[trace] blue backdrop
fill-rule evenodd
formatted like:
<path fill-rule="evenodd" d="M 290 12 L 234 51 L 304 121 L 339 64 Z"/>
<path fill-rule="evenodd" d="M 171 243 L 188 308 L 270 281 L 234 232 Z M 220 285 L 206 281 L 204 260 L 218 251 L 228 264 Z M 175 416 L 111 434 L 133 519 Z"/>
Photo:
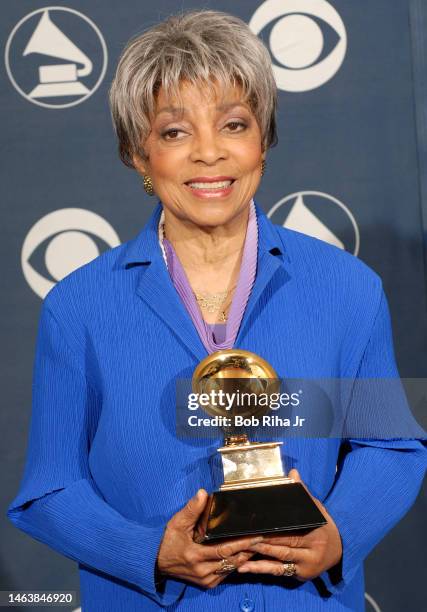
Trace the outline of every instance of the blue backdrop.
<path fill-rule="evenodd" d="M 106 95 L 121 49 L 131 36 L 182 8 L 212 8 L 234 13 L 244 19 L 269 48 L 279 91 L 279 144 L 269 152 L 266 172 L 256 198 L 274 222 L 315 235 L 357 255 L 382 276 L 391 309 L 397 360 L 402 377 L 427 377 L 427 327 L 425 253 L 427 230 L 427 9 L 426 0 L 266 0 L 243 0 L 202 2 L 86 0 L 46 5 L 40 2 L 19 0 L 2 4 L 0 35 L 5 56 L 1 75 L 3 220 L 0 258 L 3 262 L 3 370 L 1 428 L 4 434 L 1 498 L 2 590 L 79 590 L 75 564 L 14 529 L 4 518 L 7 505 L 15 495 L 23 468 L 31 406 L 31 382 L 35 335 L 41 300 L 58 280 L 99 253 L 137 235 L 155 204 L 143 191 L 141 178 L 119 162 Z M 371 555 L 366 564 L 367 610 L 395 612 L 425 608 L 422 586 L 426 560 L 421 546 L 426 512 L 425 494 Z"/>

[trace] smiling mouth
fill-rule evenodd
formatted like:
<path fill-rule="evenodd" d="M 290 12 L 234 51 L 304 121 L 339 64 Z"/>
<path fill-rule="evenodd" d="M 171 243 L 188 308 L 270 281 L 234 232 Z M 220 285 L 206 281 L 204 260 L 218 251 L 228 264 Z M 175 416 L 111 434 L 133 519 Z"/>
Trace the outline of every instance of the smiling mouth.
<path fill-rule="evenodd" d="M 235 181 L 235 179 L 231 179 L 229 180 L 225 180 L 212 182 L 208 182 L 190 181 L 185 184 L 194 190 L 213 191 L 226 189 L 230 187 Z"/>

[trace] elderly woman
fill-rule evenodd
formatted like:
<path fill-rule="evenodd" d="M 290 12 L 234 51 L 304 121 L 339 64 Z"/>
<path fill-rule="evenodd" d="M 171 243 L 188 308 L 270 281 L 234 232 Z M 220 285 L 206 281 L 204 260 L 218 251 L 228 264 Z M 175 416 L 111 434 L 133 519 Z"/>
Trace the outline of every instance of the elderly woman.
<path fill-rule="evenodd" d="M 276 142 L 275 123 L 276 89 L 267 50 L 242 20 L 224 13 L 201 10 L 173 16 L 131 40 L 123 51 L 111 89 L 111 108 L 123 162 L 140 172 L 146 192 L 160 200 L 149 220 L 135 239 L 107 252 L 60 281 L 45 298 L 40 317 L 34 372 L 33 412 L 26 468 L 19 493 L 8 509 L 9 519 L 19 528 L 79 563 L 83 612 L 96 612 L 170 609 L 183 611 L 364 610 L 363 559 L 413 503 L 423 476 L 425 456 L 419 441 L 288 439 L 283 451 L 283 460 L 292 477 L 303 481 L 328 523 L 302 535 L 244 536 L 219 544 L 197 544 L 193 540 L 195 526 L 207 501 L 207 490 L 214 490 L 216 443 L 179 439 L 175 434 L 175 380 L 190 377 L 200 360 L 218 349 L 236 347 L 255 352 L 271 363 L 280 377 L 397 377 L 387 305 L 379 278 L 358 259 L 320 241 L 272 224 L 253 199 L 263 174 L 267 150 Z M 222 573 L 223 557 L 234 572 Z"/>

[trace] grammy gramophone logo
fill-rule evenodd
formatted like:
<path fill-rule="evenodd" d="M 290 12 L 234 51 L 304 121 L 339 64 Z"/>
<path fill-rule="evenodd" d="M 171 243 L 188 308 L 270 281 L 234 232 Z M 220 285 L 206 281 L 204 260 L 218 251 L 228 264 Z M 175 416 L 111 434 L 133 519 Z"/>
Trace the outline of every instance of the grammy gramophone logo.
<path fill-rule="evenodd" d="M 348 206 L 328 193 L 316 191 L 300 191 L 288 195 L 281 199 L 272 206 L 267 215 L 274 224 L 281 225 L 286 228 L 304 233 L 329 243 L 337 247 L 348 251 L 357 256 L 360 248 L 360 233 L 358 224 L 352 212 Z"/>
<path fill-rule="evenodd" d="M 104 39 L 97 25 L 85 15 L 73 9 L 62 7 L 44 7 L 28 14 L 15 25 L 7 41 L 5 51 L 5 64 L 8 75 L 16 90 L 28 100 L 38 105 L 49 108 L 65 108 L 82 102 L 95 92 L 104 77 L 107 65 L 107 51 Z"/>

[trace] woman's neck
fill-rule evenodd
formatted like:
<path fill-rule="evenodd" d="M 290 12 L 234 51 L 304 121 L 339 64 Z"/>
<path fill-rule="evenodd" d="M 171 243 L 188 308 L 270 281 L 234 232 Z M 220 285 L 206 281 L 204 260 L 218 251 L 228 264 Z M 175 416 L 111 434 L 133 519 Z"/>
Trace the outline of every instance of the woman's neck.
<path fill-rule="evenodd" d="M 165 209 L 165 221 L 164 228 L 165 236 L 172 245 L 185 271 L 193 291 L 214 293 L 227 290 L 237 283 L 243 251 L 249 214 L 249 206 L 243 210 L 242 214 L 232 220 L 231 224 L 215 227 L 201 227 L 179 220 Z"/>

